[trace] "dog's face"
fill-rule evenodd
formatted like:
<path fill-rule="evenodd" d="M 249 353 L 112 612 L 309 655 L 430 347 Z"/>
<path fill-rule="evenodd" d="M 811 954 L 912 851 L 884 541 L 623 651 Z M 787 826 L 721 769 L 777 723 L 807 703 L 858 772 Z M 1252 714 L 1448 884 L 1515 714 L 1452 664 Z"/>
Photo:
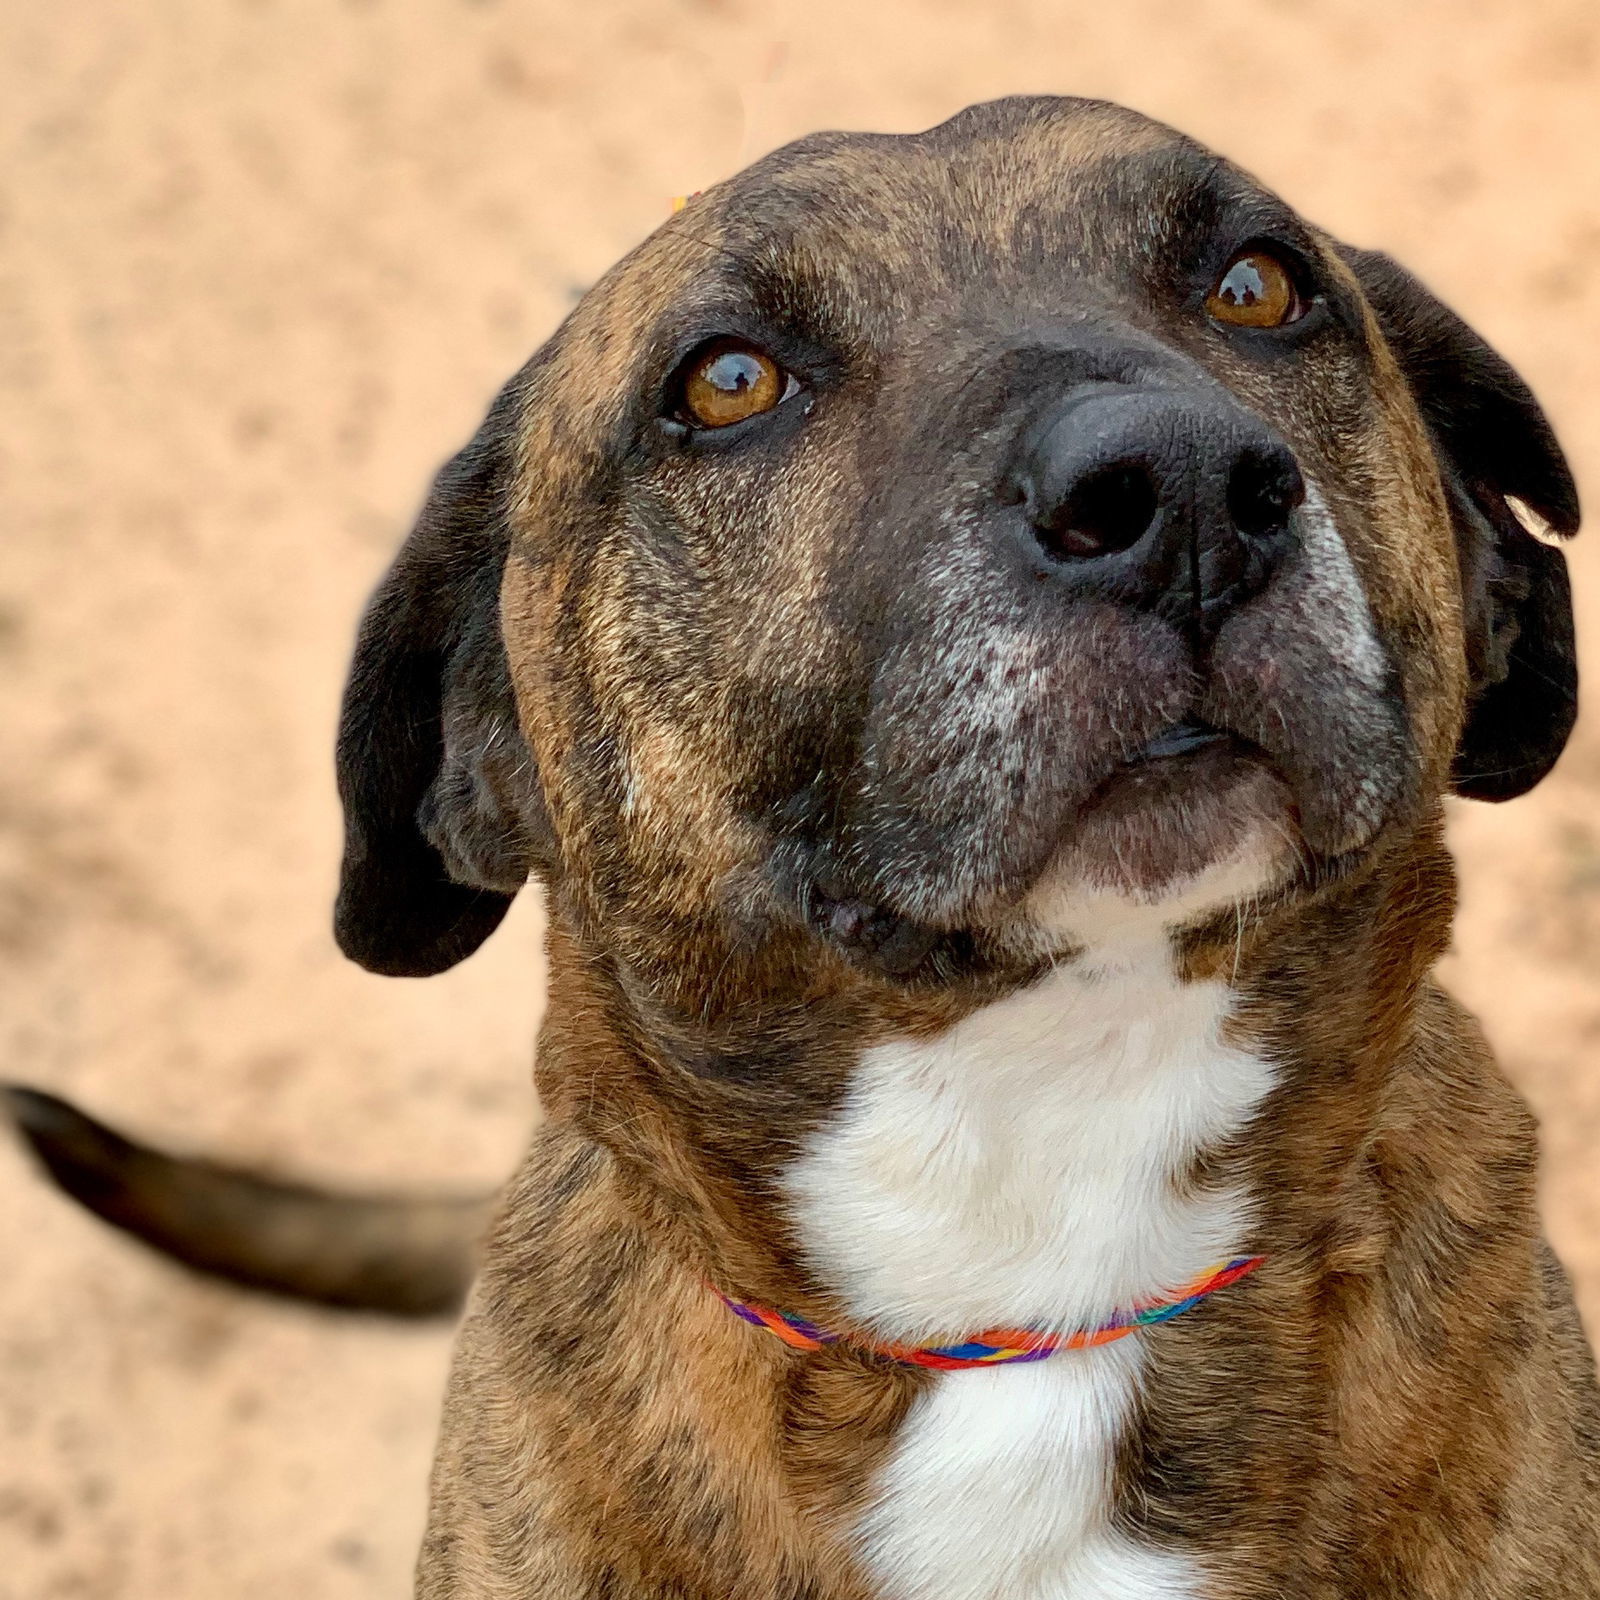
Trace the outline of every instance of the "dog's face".
<path fill-rule="evenodd" d="M 1242 895 L 1294 894 L 1363 860 L 1454 787 L 1490 799 L 1519 793 L 1547 771 L 1571 726 L 1575 683 L 1564 563 L 1518 516 L 1573 531 L 1575 491 L 1547 424 L 1514 372 L 1387 260 L 1341 249 L 1240 172 L 1157 124 L 1100 103 L 1030 99 L 978 107 L 922 136 L 824 136 L 787 148 L 695 201 L 609 274 L 502 396 L 474 444 L 450 465 L 367 619 L 347 705 L 340 761 L 351 832 L 340 928 L 347 950 L 378 970 L 434 971 L 476 948 L 530 869 L 547 877 L 571 918 L 642 965 L 664 969 L 773 943 L 836 954 L 885 983 L 938 981 L 1019 951 L 1060 954 L 1088 935 L 1084 909 L 1116 901 L 1194 909 Z"/>

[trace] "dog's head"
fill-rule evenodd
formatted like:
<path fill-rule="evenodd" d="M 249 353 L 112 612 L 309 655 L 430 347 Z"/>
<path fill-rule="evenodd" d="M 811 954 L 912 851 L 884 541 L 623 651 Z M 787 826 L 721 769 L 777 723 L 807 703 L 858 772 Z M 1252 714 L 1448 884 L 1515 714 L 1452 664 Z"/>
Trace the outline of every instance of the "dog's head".
<path fill-rule="evenodd" d="M 560 917 L 636 965 L 681 971 L 780 945 L 815 964 L 828 951 L 878 983 L 932 982 L 1021 950 L 1066 952 L 1108 904 L 1172 907 L 1175 921 L 1236 895 L 1291 895 L 1358 863 L 1455 792 L 1495 800 L 1522 793 L 1557 759 L 1575 713 L 1572 623 L 1563 557 L 1541 533 L 1575 531 L 1575 488 L 1548 424 L 1523 382 L 1482 340 L 1388 259 L 1339 247 L 1237 169 L 1151 121 L 1101 103 L 1031 98 L 980 106 L 915 137 L 823 135 L 789 146 L 691 203 L 605 277 L 499 399 L 477 437 L 446 469 L 362 626 L 339 754 L 350 835 L 337 925 L 345 951 L 380 972 L 431 973 L 476 949 L 530 871 L 548 880 Z"/>

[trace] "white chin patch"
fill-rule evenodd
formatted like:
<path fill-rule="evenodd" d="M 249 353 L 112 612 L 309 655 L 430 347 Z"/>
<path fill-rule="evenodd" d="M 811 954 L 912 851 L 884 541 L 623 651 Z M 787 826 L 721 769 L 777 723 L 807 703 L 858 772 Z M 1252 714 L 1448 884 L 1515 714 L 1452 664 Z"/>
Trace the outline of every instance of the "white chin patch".
<path fill-rule="evenodd" d="M 1006 931 L 1009 939 L 1030 953 L 1045 954 L 1066 950 L 1079 951 L 1092 963 L 1101 958 L 1116 964 L 1120 956 L 1163 942 L 1175 932 L 1222 911 L 1233 909 L 1243 918 L 1257 901 L 1281 888 L 1293 874 L 1298 857 L 1286 831 L 1263 824 L 1252 830 L 1236 852 L 1197 871 L 1147 889 L 1107 883 L 1104 878 L 1083 872 L 1081 861 L 1071 861 L 1050 873 L 1032 890 Z"/>

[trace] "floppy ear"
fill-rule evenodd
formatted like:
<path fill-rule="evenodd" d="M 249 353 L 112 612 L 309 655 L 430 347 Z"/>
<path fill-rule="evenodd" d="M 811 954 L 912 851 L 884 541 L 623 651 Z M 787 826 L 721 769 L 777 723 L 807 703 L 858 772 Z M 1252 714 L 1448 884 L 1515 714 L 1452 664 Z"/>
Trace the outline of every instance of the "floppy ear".
<path fill-rule="evenodd" d="M 1526 792 L 1551 769 L 1566 743 L 1577 712 L 1577 671 L 1570 587 L 1563 553 L 1529 531 L 1515 501 L 1555 535 L 1572 536 L 1580 523 L 1576 486 L 1552 428 L 1528 387 L 1504 359 L 1407 272 L 1383 254 L 1340 248 L 1355 273 L 1430 429 L 1456 528 L 1462 578 L 1472 699 L 1453 769 L 1454 792 L 1474 799 L 1506 800 Z"/>
<path fill-rule="evenodd" d="M 371 971 L 398 976 L 429 976 L 464 960 L 493 932 L 531 870 L 551 870 L 555 854 L 531 753 L 520 731 L 499 621 L 499 591 L 508 542 L 505 507 L 518 402 L 516 382 L 501 394 L 473 441 L 441 469 L 417 522 L 364 613 L 343 703 L 335 760 L 347 831 L 334 929 L 343 953 Z"/>

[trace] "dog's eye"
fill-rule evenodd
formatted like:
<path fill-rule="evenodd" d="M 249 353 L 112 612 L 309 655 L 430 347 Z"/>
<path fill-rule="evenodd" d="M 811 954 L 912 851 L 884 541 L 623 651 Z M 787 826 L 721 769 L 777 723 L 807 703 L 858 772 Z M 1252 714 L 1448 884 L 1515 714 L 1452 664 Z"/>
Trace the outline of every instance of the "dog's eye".
<path fill-rule="evenodd" d="M 762 350 L 746 342 L 730 338 L 717 340 L 690 358 L 681 380 L 679 408 L 685 422 L 707 429 L 724 428 L 773 409 L 799 390 L 798 381 Z"/>
<path fill-rule="evenodd" d="M 1213 319 L 1226 325 L 1257 328 L 1277 328 L 1298 320 L 1309 309 L 1298 288 L 1294 272 L 1281 258 L 1262 246 L 1248 247 L 1235 256 L 1221 275 L 1206 299 L 1206 310 Z"/>

